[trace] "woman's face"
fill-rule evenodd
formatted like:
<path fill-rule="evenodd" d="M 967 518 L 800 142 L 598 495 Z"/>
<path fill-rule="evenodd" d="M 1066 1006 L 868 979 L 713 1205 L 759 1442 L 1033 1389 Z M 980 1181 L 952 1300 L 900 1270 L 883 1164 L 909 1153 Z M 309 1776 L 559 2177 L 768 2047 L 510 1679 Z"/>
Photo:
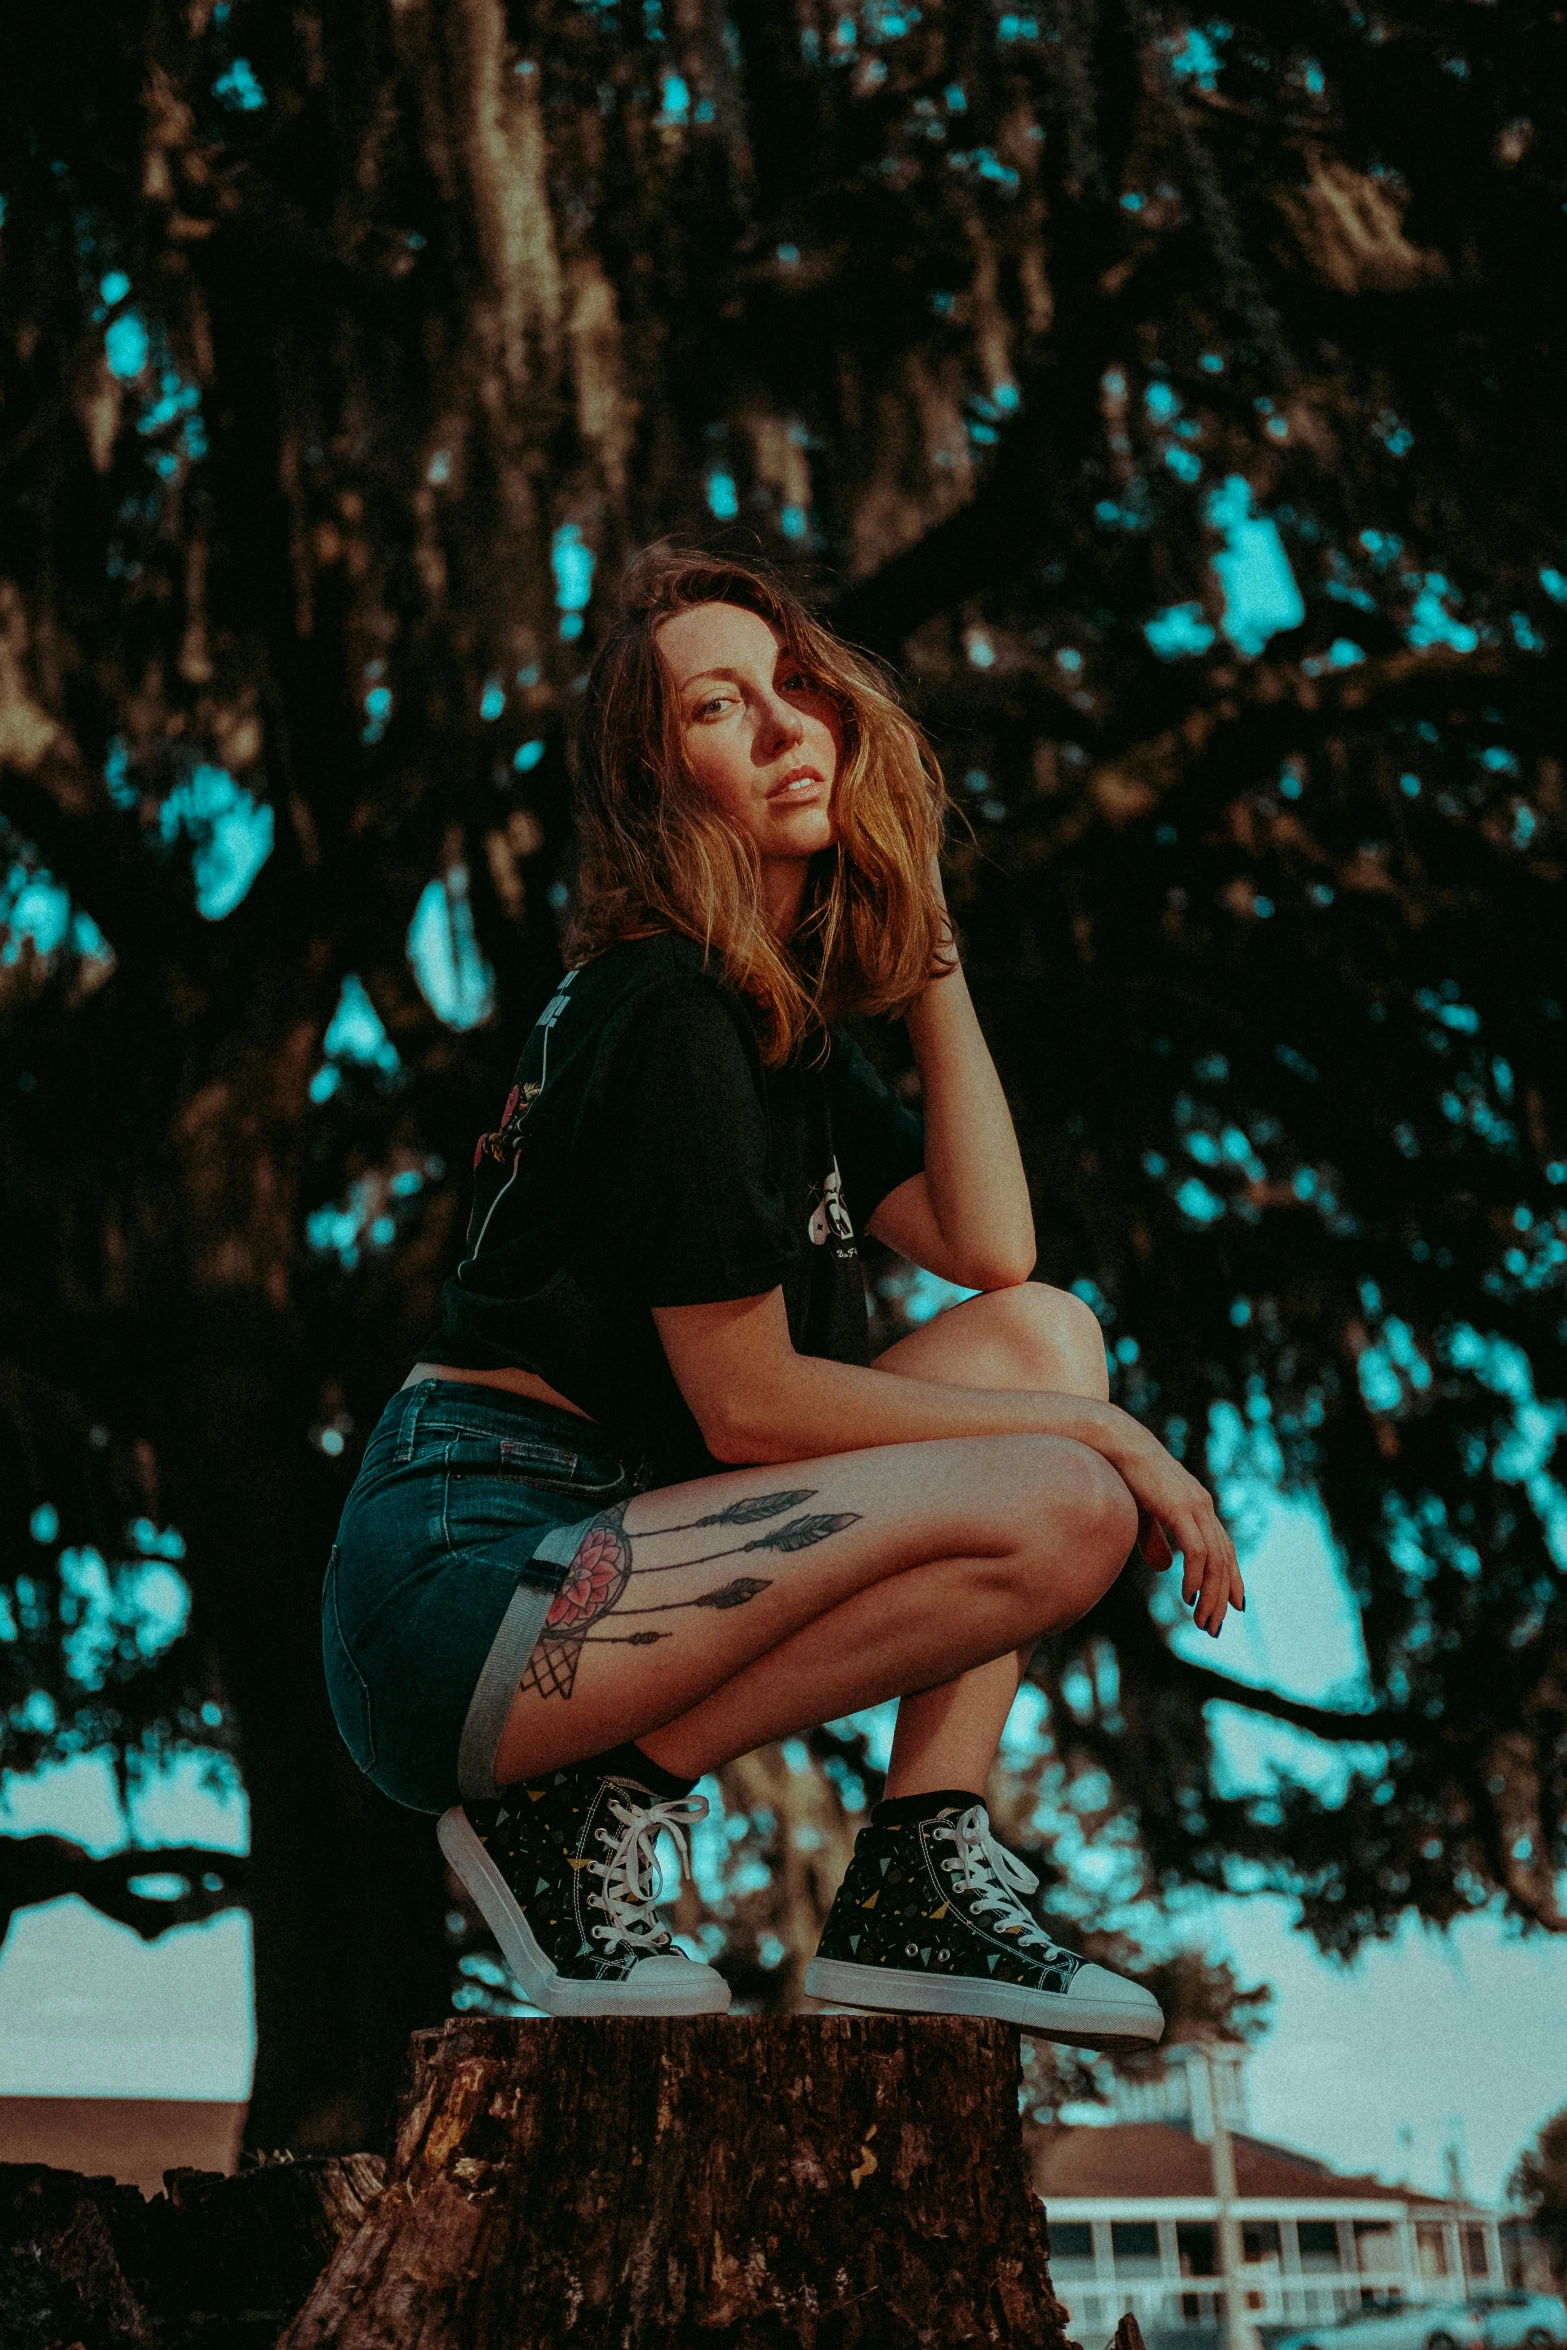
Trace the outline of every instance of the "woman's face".
<path fill-rule="evenodd" d="M 756 841 L 771 912 L 787 916 L 789 896 L 797 915 L 808 858 L 834 842 L 833 795 L 843 743 L 842 717 L 835 699 L 811 681 L 773 626 L 755 612 L 717 601 L 691 607 L 662 622 L 655 636 L 674 693 L 685 756 L 695 778 L 740 829 Z"/>

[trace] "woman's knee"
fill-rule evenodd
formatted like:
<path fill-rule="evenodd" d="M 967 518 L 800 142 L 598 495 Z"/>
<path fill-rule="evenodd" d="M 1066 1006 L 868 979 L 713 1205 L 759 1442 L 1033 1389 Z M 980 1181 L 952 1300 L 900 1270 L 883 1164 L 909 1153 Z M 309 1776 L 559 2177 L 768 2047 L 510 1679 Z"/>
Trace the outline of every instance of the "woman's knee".
<path fill-rule="evenodd" d="M 1010 1550 L 969 1564 L 985 1596 L 1012 1612 L 1026 1637 L 1061 1630 L 1085 1614 L 1113 1584 L 1133 1550 L 1138 1530 L 1137 1504 L 1113 1467 L 1088 1447 L 1058 1439 L 1013 1439 L 1022 1452 L 1011 1487 L 1015 1539 Z M 1025 1451 L 1031 1442 L 1039 1448 L 1031 1458 Z"/>
<path fill-rule="evenodd" d="M 1018 1361 L 1020 1386 L 1059 1386 L 1070 1380 L 1070 1391 L 1108 1396 L 1108 1376 L 1101 1327 L 1092 1309 L 1079 1296 L 1049 1285 L 1030 1281 L 987 1294 L 984 1303 L 988 1316 Z"/>
<path fill-rule="evenodd" d="M 1138 1530 L 1137 1505 L 1116 1469 L 1090 1446 L 1060 1436 L 1022 1435 L 985 1439 L 987 1484 L 1005 1512 L 1019 1553 L 1059 1555 L 1063 1547 L 1085 1557 L 1114 1559 L 1118 1568 L 1130 1551 Z"/>
<path fill-rule="evenodd" d="M 1085 1445 L 1069 1444 L 1070 1458 L 1065 1506 L 1074 1540 L 1087 1567 L 1102 1569 L 1106 1586 L 1120 1570 L 1136 1541 L 1139 1521 L 1136 1501 L 1119 1473 L 1100 1453 Z"/>

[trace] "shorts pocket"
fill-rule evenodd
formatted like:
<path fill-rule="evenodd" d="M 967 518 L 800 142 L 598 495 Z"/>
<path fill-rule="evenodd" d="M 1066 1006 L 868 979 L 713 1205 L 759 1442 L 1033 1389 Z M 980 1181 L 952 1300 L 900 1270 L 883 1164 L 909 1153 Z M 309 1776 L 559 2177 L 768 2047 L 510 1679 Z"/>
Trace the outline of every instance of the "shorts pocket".
<path fill-rule="evenodd" d="M 373 1711 L 369 1690 L 348 1646 L 341 1624 L 337 1591 L 338 1547 L 333 1547 L 323 1587 L 322 1617 L 323 1665 L 329 1699 L 337 1727 L 358 1769 L 369 1775 L 377 1758 Z"/>
<path fill-rule="evenodd" d="M 530 1439 L 499 1438 L 470 1432 L 448 1443 L 442 1465 L 441 1536 L 449 1552 L 461 1553 L 496 1547 L 503 1550 L 518 1533 L 556 1519 L 558 1501 L 569 1502 L 571 1516 L 582 1517 L 629 1496 L 632 1486 L 622 1462 L 576 1454 Z"/>

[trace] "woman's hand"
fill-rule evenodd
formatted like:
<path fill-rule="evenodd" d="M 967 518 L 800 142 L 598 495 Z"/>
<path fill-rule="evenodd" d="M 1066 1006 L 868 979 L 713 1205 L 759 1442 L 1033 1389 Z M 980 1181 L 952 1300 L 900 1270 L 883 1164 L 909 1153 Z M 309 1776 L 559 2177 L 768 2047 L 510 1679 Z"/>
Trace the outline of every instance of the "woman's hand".
<path fill-rule="evenodd" d="M 943 938 L 937 949 L 933 968 L 926 981 L 927 989 L 941 980 L 951 977 L 954 971 L 961 968 L 956 928 L 946 901 L 939 849 L 932 855 L 929 872 L 932 892 L 943 919 Z"/>
<path fill-rule="evenodd" d="M 1139 1506 L 1138 1550 L 1148 1566 L 1162 1572 L 1179 1552 L 1183 1561 L 1182 1595 L 1188 1606 L 1195 1602 L 1194 1623 L 1216 1638 L 1230 1605 L 1245 1610 L 1245 1594 L 1233 1544 L 1208 1491 L 1144 1427 L 1113 1406 L 1106 1406 L 1106 1438 L 1095 1447 L 1114 1464 Z"/>

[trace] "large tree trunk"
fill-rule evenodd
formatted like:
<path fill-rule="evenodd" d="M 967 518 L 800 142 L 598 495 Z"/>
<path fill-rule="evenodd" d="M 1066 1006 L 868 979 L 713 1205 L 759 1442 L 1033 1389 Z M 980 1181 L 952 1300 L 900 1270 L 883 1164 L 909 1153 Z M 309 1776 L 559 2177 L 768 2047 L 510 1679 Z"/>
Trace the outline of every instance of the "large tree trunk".
<path fill-rule="evenodd" d="M 893 2350 L 973 2344 L 1062 2350 L 1064 2313 L 1049 2285 L 1043 2210 L 1027 2185 L 1020 2139 L 1016 2034 L 986 2021 L 838 2015 L 782 2018 L 519 2023 L 457 2020 L 417 2036 L 386 2190 L 356 2235 L 341 2246 L 279 2350 L 361 2350 L 417 2342 L 422 2350 L 676 2350 Z"/>
<path fill-rule="evenodd" d="M 257 2064 L 246 2129 L 252 2148 L 307 2153 L 387 2150 L 407 2036 L 450 2012 L 451 1958 L 444 1939 L 445 1881 L 432 1820 L 388 1803 L 353 1767 L 330 1718 L 320 1671 L 319 1593 L 340 1499 L 300 1435 L 315 1405 L 301 1363 L 267 1318 L 211 1312 L 190 1330 L 191 1381 L 179 1401 L 185 1487 L 178 1499 L 179 1521 L 206 1556 L 226 1563 L 207 1588 L 208 1618 L 224 1662 L 226 1692 L 243 1723 L 244 1763 L 253 1835 L 246 1890 L 255 1933 Z"/>

